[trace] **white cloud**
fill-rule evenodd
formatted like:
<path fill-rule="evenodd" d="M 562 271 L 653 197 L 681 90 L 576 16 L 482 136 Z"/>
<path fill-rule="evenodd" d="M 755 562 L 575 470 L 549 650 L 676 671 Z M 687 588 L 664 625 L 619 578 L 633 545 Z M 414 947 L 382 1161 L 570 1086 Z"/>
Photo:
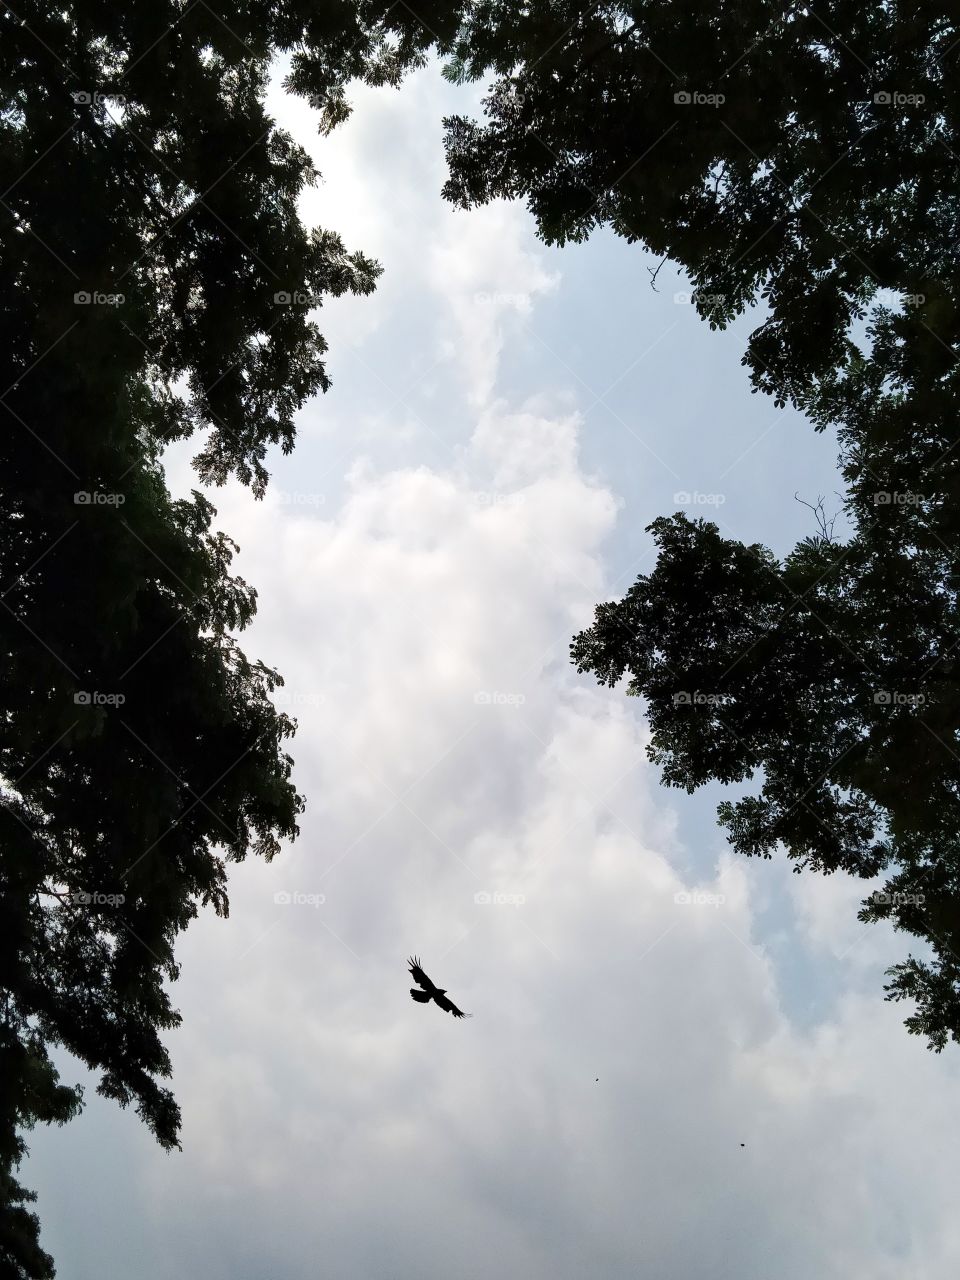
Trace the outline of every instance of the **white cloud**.
<path fill-rule="evenodd" d="M 835 960 L 843 960 L 854 969 L 861 970 L 860 976 L 875 986 L 885 958 L 888 964 L 892 946 L 900 958 L 909 948 L 902 933 L 896 941 L 892 927 L 886 924 L 865 924 L 858 921 L 857 915 L 864 902 L 874 891 L 882 890 L 886 876 L 865 880 L 838 872 L 828 877 L 810 873 L 790 877 L 789 890 L 801 937 L 811 952 Z"/>
<path fill-rule="evenodd" d="M 960 1258 L 945 1196 L 924 1240 L 912 1239 L 897 1200 L 910 1189 L 887 1156 L 891 1134 L 907 1151 L 920 1137 L 906 1109 L 891 1117 L 890 1080 L 908 1097 L 927 1058 L 874 991 L 841 999 L 831 1021 L 801 1033 L 783 1008 L 776 967 L 758 931 L 753 886 L 772 869 L 724 855 L 712 876 L 685 885 L 665 853 L 676 831 L 644 757 L 645 731 L 632 704 L 551 664 L 552 644 L 564 650 L 574 616 L 604 595 L 602 545 L 616 514 L 615 498 L 579 470 L 576 419 L 488 409 L 467 449 L 448 468 L 358 469 L 341 510 L 324 519 L 232 494 L 220 515 L 245 548 L 243 574 L 261 586 L 261 614 L 249 646 L 288 672 L 291 689 L 319 691 L 323 704 L 304 708 L 297 743 L 298 775 L 311 800 L 300 843 L 269 868 L 247 866 L 236 880 L 230 931 L 206 922 L 193 932 L 187 970 L 196 976 L 176 1062 L 190 1145 L 181 1165 L 152 1175 L 155 1213 L 174 1217 L 185 1194 L 218 1234 L 235 1229 L 238 1204 L 246 1205 L 243 1235 L 268 1236 L 275 1270 L 305 1276 L 316 1257 L 334 1272 L 355 1269 L 433 1277 L 622 1275 L 629 1266 L 670 1274 L 766 1274 L 771 1255 L 783 1277 L 937 1276 Z M 475 1019 L 461 1024 L 409 1001 L 402 957 L 412 951 Z M 833 937 L 835 913 L 817 887 L 798 920 L 811 947 Z M 279 887 L 326 894 L 321 907 L 273 906 Z M 922 1104 L 923 1124 L 947 1104 L 952 1068 Z M 224 993 L 201 1032 L 194 1019 L 211 984 Z M 523 501 L 477 501 L 482 483 Z M 476 703 L 478 689 L 523 698 Z M 920 1157 L 906 1157 L 910 1177 L 923 1177 Z M 210 948 L 223 952 L 222 973 L 210 969 Z M 945 1181 L 953 1157 L 932 1157 Z"/>
<path fill-rule="evenodd" d="M 559 274 L 546 271 L 540 254 L 530 251 L 530 218 L 518 204 L 496 203 L 445 219 L 440 240 L 432 246 L 427 263 L 427 276 L 436 292 L 446 301 L 454 326 L 453 336 L 443 339 L 441 350 L 461 363 L 469 405 L 484 406 L 493 394 L 498 362 L 509 334 L 517 330 L 519 319 L 529 315 L 538 295 L 557 289 Z"/>

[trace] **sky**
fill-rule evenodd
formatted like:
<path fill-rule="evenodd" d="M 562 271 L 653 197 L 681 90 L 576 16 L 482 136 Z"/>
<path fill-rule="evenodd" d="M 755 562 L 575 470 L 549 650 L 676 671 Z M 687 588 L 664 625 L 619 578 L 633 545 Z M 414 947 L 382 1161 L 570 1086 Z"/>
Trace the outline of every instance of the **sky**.
<path fill-rule="evenodd" d="M 231 918 L 205 913 L 180 940 L 174 998 L 184 1025 L 169 1037 L 184 1150 L 164 1154 L 135 1115 L 95 1097 L 95 1078 L 64 1056 L 64 1080 L 87 1082 L 87 1108 L 66 1128 L 33 1132 L 21 1182 L 37 1191 L 44 1238 L 62 1280 L 305 1280 L 316 1275 L 421 1280 L 620 1280 L 628 1275 L 679 1280 L 941 1280 L 960 1264 L 955 1194 L 960 1163 L 952 1122 L 960 1067 L 956 1049 L 935 1056 L 901 1026 L 908 1009 L 882 1001 L 883 969 L 906 957 L 908 940 L 855 919 L 870 884 L 732 856 L 714 822 L 720 787 L 691 796 L 659 786 L 640 702 L 576 674 L 567 657 L 570 637 L 654 564 L 649 522 L 679 509 L 715 520 L 725 534 L 785 552 L 816 526 L 795 495 L 839 509 L 834 439 L 750 389 L 740 358 L 759 311 L 720 334 L 697 318 L 685 277 L 633 247 L 604 232 L 585 245 L 547 249 L 519 203 L 458 212 L 443 202 L 442 116 L 477 110 L 479 91 L 450 87 L 432 64 L 396 89 L 353 89 L 354 116 L 328 140 L 317 136 L 315 112 L 273 83 L 271 110 L 313 154 L 324 181 L 304 195 L 303 216 L 381 261 L 385 272 L 373 297 L 332 300 L 319 312 L 334 387 L 303 410 L 294 455 L 274 458 L 263 502 L 235 483 L 211 492 L 221 527 L 241 545 L 234 569 L 259 590 L 259 612 L 243 646 L 286 676 L 275 701 L 298 720 L 295 781 L 308 802 L 299 839 L 268 865 L 254 858 L 231 870 Z M 411 954 L 473 1019 L 460 1021 L 409 999 Z M 197 440 L 167 456 L 170 489 L 187 493 Z"/>

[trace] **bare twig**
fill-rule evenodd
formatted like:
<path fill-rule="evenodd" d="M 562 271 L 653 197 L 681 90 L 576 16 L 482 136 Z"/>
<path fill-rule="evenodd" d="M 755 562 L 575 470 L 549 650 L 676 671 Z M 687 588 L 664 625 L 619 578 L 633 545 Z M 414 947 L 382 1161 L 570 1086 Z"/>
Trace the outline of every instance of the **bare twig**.
<path fill-rule="evenodd" d="M 648 267 L 646 268 L 651 277 L 651 286 L 654 291 L 658 292 L 655 283 L 657 276 L 665 263 L 669 260 L 668 256 L 665 256 L 654 270 Z"/>
<path fill-rule="evenodd" d="M 823 495 L 819 495 L 816 504 L 808 502 L 795 493 L 795 500 L 807 507 L 813 512 L 819 529 L 819 534 L 823 541 L 831 544 L 835 542 L 834 532 L 837 515 L 835 514 L 828 519 L 825 514 L 825 499 Z"/>

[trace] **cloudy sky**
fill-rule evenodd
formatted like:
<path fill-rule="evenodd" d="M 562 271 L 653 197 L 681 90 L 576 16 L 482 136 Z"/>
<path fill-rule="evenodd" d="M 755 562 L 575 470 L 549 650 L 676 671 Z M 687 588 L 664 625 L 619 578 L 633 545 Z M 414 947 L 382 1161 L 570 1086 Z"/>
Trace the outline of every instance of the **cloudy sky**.
<path fill-rule="evenodd" d="M 661 788 L 647 760 L 640 704 L 575 675 L 566 655 L 571 635 L 653 563 L 647 523 L 679 508 L 716 519 L 725 533 L 786 551 L 814 525 L 794 494 L 838 508 L 833 441 L 751 391 L 739 357 L 756 313 L 728 334 L 710 333 L 689 304 L 689 283 L 667 264 L 650 289 L 649 256 L 604 234 L 582 247 L 546 250 L 521 205 L 458 213 L 443 203 L 442 115 L 471 109 L 478 95 L 446 85 L 432 66 L 397 91 L 355 91 L 356 115 L 330 140 L 319 140 L 311 110 L 274 89 L 274 112 L 314 153 L 325 180 L 304 199 L 304 216 L 378 258 L 386 271 L 373 298 L 335 300 L 321 313 L 334 389 L 304 410 L 296 454 L 278 459 L 263 503 L 236 485 L 214 492 L 218 524 L 242 545 L 236 568 L 261 594 L 245 648 L 286 675 L 276 700 L 299 719 L 296 780 L 308 803 L 300 839 L 269 867 L 254 859 L 233 871 L 229 921 L 204 916 L 180 942 L 183 975 L 174 993 L 185 1024 L 171 1039 L 184 1151 L 166 1156 L 133 1115 L 89 1095 L 84 1116 L 62 1130 L 35 1132 L 23 1180 L 39 1192 L 45 1242 L 63 1280 L 305 1280 L 319 1275 L 414 1280 L 664 1277 L 670 1280 L 922 1280 L 957 1273 L 960 1231 L 954 1203 L 960 1160 L 952 1128 L 960 1059 L 955 1049 L 937 1058 L 901 1028 L 905 1010 L 882 1002 L 883 968 L 906 955 L 907 940 L 855 921 L 863 883 L 792 875 L 788 864 L 733 859 L 713 821 L 718 789 L 691 797 Z M 474 1019 L 461 1022 L 410 1001 L 404 960 L 411 953 Z M 169 456 L 170 487 L 187 490 L 194 447 Z M 65 1079 L 90 1079 L 68 1062 Z"/>

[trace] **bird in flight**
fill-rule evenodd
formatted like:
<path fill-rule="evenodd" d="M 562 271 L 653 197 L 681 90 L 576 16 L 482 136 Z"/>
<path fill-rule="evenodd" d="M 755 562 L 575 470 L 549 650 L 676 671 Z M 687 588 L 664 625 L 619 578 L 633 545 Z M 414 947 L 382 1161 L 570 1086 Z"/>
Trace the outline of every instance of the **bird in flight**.
<path fill-rule="evenodd" d="M 441 989 L 435 986 L 422 969 L 419 959 L 415 957 L 408 960 L 411 975 L 421 989 L 410 988 L 410 996 L 419 1003 L 427 1003 L 432 999 L 441 1009 L 450 1013 L 456 1018 L 471 1017 L 471 1014 L 466 1014 L 454 1005 L 452 1001 L 446 996 L 446 989 Z"/>

